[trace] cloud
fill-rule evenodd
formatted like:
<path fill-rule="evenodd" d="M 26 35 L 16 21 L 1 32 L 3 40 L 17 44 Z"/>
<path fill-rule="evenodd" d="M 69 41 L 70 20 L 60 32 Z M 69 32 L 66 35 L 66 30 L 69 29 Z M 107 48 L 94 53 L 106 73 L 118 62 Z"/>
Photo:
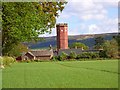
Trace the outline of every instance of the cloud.
<path fill-rule="evenodd" d="M 106 18 L 106 17 L 108 13 L 108 11 L 106 9 L 110 7 L 116 7 L 117 9 L 118 5 L 118 0 L 68 0 L 68 3 L 65 8 L 63 12 L 60 17 L 60 19 L 69 18 L 73 18 L 71 17 L 76 16 L 80 18 L 78 19 L 87 20 L 95 19 L 97 20 Z"/>
<path fill-rule="evenodd" d="M 57 18 L 57 23 L 67 23 L 71 25 L 73 24 L 75 26 L 70 26 L 68 31 L 69 35 L 86 34 L 90 34 L 95 33 L 93 34 L 101 33 L 105 33 L 118 32 L 118 21 L 117 17 L 118 14 L 113 15 L 115 16 L 109 16 L 111 12 L 111 8 L 117 9 L 118 7 L 118 1 L 120 0 L 68 0 L 68 3 L 62 13 L 61 12 L 59 18 Z M 56 28 L 53 29 L 51 34 L 45 34 L 40 36 L 42 36 L 46 37 L 47 36 L 55 36 L 56 34 Z M 77 23 L 73 22 L 73 18 L 76 17 L 76 22 Z M 96 22 L 97 20 L 97 24 Z"/>
<path fill-rule="evenodd" d="M 70 4 L 72 5 L 70 5 L 73 9 L 73 11 L 69 13 L 75 13 L 73 14 L 79 17 L 79 18 L 84 20 L 99 19 L 104 19 L 107 13 L 107 11 L 104 7 L 103 4 L 93 2 L 92 0 L 88 0 L 88 2 L 84 1 L 85 2 L 76 2 L 78 3 L 74 2 Z"/>
<path fill-rule="evenodd" d="M 88 31 L 89 29 L 88 33 L 91 33 L 96 34 L 96 32 L 99 33 L 101 31 L 99 27 L 99 26 L 96 25 L 96 24 L 92 24 L 88 26 Z"/>
<path fill-rule="evenodd" d="M 104 31 L 102 32 L 108 32 L 109 33 L 114 32 L 118 32 L 118 18 L 113 18 L 115 19 L 109 18 L 106 19 L 106 20 L 101 23 L 103 24 L 100 24 L 100 28 L 101 26 Z"/>
<path fill-rule="evenodd" d="M 116 11 L 117 11 L 118 3 L 119 0 L 68 0 L 68 5 L 67 3 L 66 7 L 61 15 L 58 19 L 57 22 L 66 21 L 68 21 L 68 23 L 73 23 L 70 25 L 74 24 L 74 27 L 70 26 L 72 27 L 69 29 L 70 34 L 80 34 L 84 33 L 83 34 L 87 33 L 91 34 L 89 33 L 104 33 L 117 32 L 118 30 L 117 26 L 118 24 L 117 20 L 118 22 L 117 16 L 118 18 L 117 13 L 119 13 L 111 10 L 112 7 L 112 9 L 116 9 Z M 73 17 L 76 17 L 77 18 L 76 21 L 81 21 L 76 23 L 71 22 L 73 21 Z M 76 24 L 76 28 L 75 26 Z"/>
<path fill-rule="evenodd" d="M 118 32 L 118 25 L 117 27 L 118 23 L 118 19 L 117 18 L 113 19 L 107 18 L 101 23 L 99 22 L 98 24 L 94 23 L 90 24 L 87 25 L 83 23 L 81 25 L 84 27 L 81 27 L 81 30 L 85 30 L 83 31 L 88 34 L 93 34 L 106 33 Z"/>

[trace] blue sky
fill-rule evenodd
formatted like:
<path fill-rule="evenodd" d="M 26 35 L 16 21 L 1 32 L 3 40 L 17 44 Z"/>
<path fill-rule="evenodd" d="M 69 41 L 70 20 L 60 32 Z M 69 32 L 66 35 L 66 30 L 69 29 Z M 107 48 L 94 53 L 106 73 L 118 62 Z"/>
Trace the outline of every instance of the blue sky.
<path fill-rule="evenodd" d="M 107 33 L 118 32 L 118 4 L 118 0 L 68 0 L 68 2 L 64 9 L 62 13 L 61 12 L 59 18 L 57 18 L 57 23 L 68 23 L 68 33 L 69 35 L 92 34 Z M 48 34 L 40 35 L 45 37 L 48 36 L 55 36 L 56 34 L 56 28 L 54 28 L 51 34 Z"/>

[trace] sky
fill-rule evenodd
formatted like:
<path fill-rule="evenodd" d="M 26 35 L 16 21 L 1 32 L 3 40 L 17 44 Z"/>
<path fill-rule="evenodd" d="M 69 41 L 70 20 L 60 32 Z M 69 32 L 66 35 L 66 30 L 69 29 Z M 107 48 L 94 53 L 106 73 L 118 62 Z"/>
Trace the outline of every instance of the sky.
<path fill-rule="evenodd" d="M 109 33 L 118 32 L 118 1 L 120 0 L 68 0 L 68 2 L 65 7 L 61 14 L 60 15 L 57 19 L 57 23 L 67 23 L 68 25 L 68 35 L 75 35 L 92 34 Z M 56 28 L 53 28 L 51 34 L 47 34 L 41 35 L 39 35 L 45 37 L 52 36 L 56 36 Z"/>

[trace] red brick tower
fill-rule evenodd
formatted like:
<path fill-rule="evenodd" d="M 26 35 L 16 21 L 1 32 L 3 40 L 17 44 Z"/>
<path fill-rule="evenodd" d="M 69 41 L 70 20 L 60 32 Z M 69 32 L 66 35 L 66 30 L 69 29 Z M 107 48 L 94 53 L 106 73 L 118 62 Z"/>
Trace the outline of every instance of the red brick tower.
<path fill-rule="evenodd" d="M 60 49 L 68 49 L 68 27 L 66 23 L 60 23 L 62 24 L 58 24 L 56 25 L 57 35 L 57 47 L 58 51 Z"/>

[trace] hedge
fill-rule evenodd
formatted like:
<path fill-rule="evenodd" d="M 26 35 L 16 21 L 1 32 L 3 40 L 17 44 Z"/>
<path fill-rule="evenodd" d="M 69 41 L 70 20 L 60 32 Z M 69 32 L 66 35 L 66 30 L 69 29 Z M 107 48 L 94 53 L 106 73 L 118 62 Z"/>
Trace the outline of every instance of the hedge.
<path fill-rule="evenodd" d="M 16 61 L 15 60 L 13 57 L 3 56 L 5 57 L 0 57 L 0 65 L 9 66 Z"/>

